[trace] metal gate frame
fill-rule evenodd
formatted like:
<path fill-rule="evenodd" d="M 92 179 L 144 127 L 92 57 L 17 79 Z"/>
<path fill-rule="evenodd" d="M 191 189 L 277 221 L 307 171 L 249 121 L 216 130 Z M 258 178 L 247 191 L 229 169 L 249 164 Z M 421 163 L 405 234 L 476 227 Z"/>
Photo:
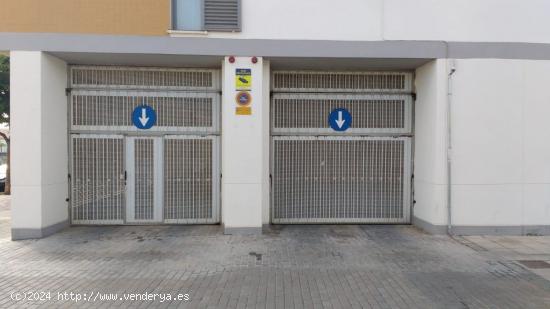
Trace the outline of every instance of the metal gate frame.
<path fill-rule="evenodd" d="M 68 166 L 70 172 L 68 184 L 69 200 L 68 206 L 71 225 L 106 225 L 149 224 L 214 224 L 220 222 L 221 212 L 221 149 L 220 145 L 221 123 L 221 73 L 219 69 L 199 69 L 105 66 L 90 66 L 74 65 L 67 68 L 68 79 L 67 114 Z M 126 171 L 126 149 L 127 137 L 161 138 L 162 148 L 166 139 L 178 138 L 187 139 L 209 139 L 213 140 L 212 149 L 212 218 L 206 219 L 165 220 L 163 215 L 160 222 L 127 222 L 126 217 L 126 199 L 129 192 L 124 184 L 123 200 L 121 220 L 73 220 L 73 141 L 74 137 L 96 138 L 109 137 L 121 138 L 123 142 L 123 154 L 122 163 Z M 212 99 L 211 111 L 212 115 L 212 127 L 197 127 L 187 126 L 167 127 L 157 127 L 147 132 L 137 129 L 130 125 L 124 126 L 83 126 L 73 125 L 73 96 L 78 95 L 95 95 L 121 96 L 134 96 L 153 97 L 157 96 L 174 97 L 208 98 Z M 126 82 L 120 84 L 104 82 L 104 81 L 122 81 Z M 164 190 L 160 190 L 160 196 L 164 199 Z M 152 80 L 154 84 L 147 84 L 145 80 Z M 164 170 L 164 161 L 160 169 Z M 165 180 L 160 183 L 163 188 Z"/>
<path fill-rule="evenodd" d="M 412 139 L 406 136 L 396 137 L 370 136 L 282 136 L 272 136 L 271 143 L 271 152 L 270 169 L 272 174 L 275 169 L 275 164 L 274 160 L 275 154 L 275 141 L 280 140 L 336 140 L 340 141 L 345 140 L 374 140 L 389 141 L 400 140 L 404 141 L 403 176 L 403 218 L 399 219 L 391 218 L 306 218 L 276 219 L 274 213 L 274 199 L 273 182 L 271 183 L 270 206 L 270 216 L 272 224 L 323 224 L 332 223 L 336 224 L 340 223 L 355 224 L 403 224 L 410 223 L 411 211 L 411 201 L 412 181 L 411 177 L 407 177 L 407 175 L 412 175 L 412 143 Z"/>
<path fill-rule="evenodd" d="M 272 71 L 271 76 L 270 117 L 270 175 L 274 173 L 275 140 L 307 140 L 316 139 L 339 140 L 347 139 L 372 140 L 405 140 L 403 196 L 403 218 L 399 219 L 390 218 L 364 219 L 341 218 L 337 220 L 333 218 L 317 218 L 305 220 L 301 218 L 295 219 L 275 219 L 274 212 L 274 199 L 273 180 L 270 184 L 270 223 L 275 224 L 371 224 L 410 224 L 414 205 L 414 190 L 412 181 L 414 166 L 414 125 L 415 121 L 414 110 L 415 100 L 413 96 L 414 72 L 368 72 L 313 71 L 294 70 Z M 405 100 L 405 128 L 389 130 L 379 129 L 350 129 L 347 133 L 337 132 L 323 128 L 274 128 L 273 101 L 278 98 L 363 99 L 372 99 L 397 98 Z M 383 79 L 383 75 L 390 76 L 389 83 L 382 87 L 364 88 L 357 87 L 360 83 L 352 79 L 354 75 L 364 77 L 368 75 Z M 306 86 L 306 82 L 299 86 L 289 86 L 289 79 L 292 75 L 306 77 L 313 77 L 314 81 Z M 392 77 L 403 76 L 402 89 L 387 87 L 393 82 Z M 324 88 L 315 87 L 323 83 L 328 83 L 332 87 Z M 326 78 L 325 74 L 333 74 L 335 78 Z M 281 78 L 276 83 L 276 76 L 281 73 Z"/>

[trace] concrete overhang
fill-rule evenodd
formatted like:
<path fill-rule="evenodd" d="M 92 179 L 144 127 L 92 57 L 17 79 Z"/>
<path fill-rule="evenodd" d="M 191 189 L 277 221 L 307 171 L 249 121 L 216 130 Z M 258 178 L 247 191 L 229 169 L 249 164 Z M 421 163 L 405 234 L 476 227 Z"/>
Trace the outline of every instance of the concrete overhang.
<path fill-rule="evenodd" d="M 99 53 L 57 52 L 48 52 L 48 53 L 65 61 L 70 64 L 93 65 L 147 66 L 156 67 L 187 67 L 216 68 L 220 67 L 223 59 L 223 56 L 200 56 L 178 55 L 148 54 L 133 54 Z M 281 70 L 290 70 L 294 69 L 307 70 L 341 70 L 345 71 L 362 70 L 412 70 L 428 62 L 431 59 L 408 59 L 360 58 L 309 58 L 266 57 L 271 63 L 272 69 Z"/>
<path fill-rule="evenodd" d="M 432 59 L 445 58 L 489 58 L 550 60 L 550 44 L 499 42 L 455 42 L 433 41 L 354 41 L 255 39 L 232 38 L 228 39 L 212 38 L 153 36 L 128 36 L 40 33 L 0 33 L 0 50 L 23 50 L 48 52 L 71 63 L 84 64 L 210 67 L 219 66 L 223 57 L 228 55 L 243 56 L 261 56 L 271 60 L 274 69 L 288 69 L 292 68 L 317 69 L 361 70 L 366 69 L 414 69 Z"/>
<path fill-rule="evenodd" d="M 53 52 L 105 53 L 128 54 L 189 55 L 212 56 L 223 56 L 227 55 L 244 56 L 282 57 L 290 58 L 295 57 L 328 58 L 405 58 L 409 59 L 444 58 L 446 54 L 446 43 L 436 41 L 335 41 L 313 40 L 281 40 L 259 39 L 234 39 L 178 37 L 130 36 L 96 35 L 68 34 L 36 33 L 0 33 L 0 50 L 29 50 Z"/>

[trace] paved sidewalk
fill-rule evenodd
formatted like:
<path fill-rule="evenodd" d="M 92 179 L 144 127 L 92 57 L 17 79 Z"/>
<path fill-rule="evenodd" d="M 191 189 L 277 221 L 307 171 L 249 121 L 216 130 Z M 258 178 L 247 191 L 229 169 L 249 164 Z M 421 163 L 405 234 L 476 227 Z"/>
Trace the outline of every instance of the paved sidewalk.
<path fill-rule="evenodd" d="M 260 236 L 223 236 L 219 226 L 73 227 L 45 239 L 13 242 L 9 238 L 9 197 L 0 196 L 0 308 L 39 307 L 106 307 L 137 308 L 156 307 L 223 308 L 531 308 L 550 308 L 550 283 L 516 262 L 484 248 L 471 239 L 427 235 L 411 226 L 275 226 Z M 189 294 L 190 301 L 124 301 L 124 293 Z M 50 293 L 51 301 L 14 301 L 10 298 L 30 291 Z M 58 300 L 58 292 L 77 293 L 83 298 L 85 293 L 88 301 Z M 117 293 L 115 301 L 99 301 L 106 295 L 97 293 Z M 548 238 L 528 238 L 541 239 L 543 244 Z"/>
<path fill-rule="evenodd" d="M 487 255 L 493 258 L 498 258 L 511 261 L 517 261 L 522 265 L 528 268 L 533 272 L 550 281 L 550 237 L 516 236 L 469 236 L 463 238 L 476 245 L 473 248 L 478 250 L 482 254 Z"/>

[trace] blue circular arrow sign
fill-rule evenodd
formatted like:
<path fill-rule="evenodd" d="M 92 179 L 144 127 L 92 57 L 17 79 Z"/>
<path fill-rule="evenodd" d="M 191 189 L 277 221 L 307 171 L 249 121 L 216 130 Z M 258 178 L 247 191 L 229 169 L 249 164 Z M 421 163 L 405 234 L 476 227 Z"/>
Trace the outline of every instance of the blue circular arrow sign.
<path fill-rule="evenodd" d="M 343 108 L 338 108 L 336 109 L 335 109 L 329 114 L 328 121 L 331 128 L 336 131 L 346 131 L 351 125 L 352 121 L 352 117 L 351 113 L 347 110 Z"/>
<path fill-rule="evenodd" d="M 156 121 L 156 114 L 155 110 L 151 107 L 146 105 L 142 105 L 135 108 L 132 114 L 132 119 L 134 126 L 140 129 L 150 129 L 155 125 Z"/>

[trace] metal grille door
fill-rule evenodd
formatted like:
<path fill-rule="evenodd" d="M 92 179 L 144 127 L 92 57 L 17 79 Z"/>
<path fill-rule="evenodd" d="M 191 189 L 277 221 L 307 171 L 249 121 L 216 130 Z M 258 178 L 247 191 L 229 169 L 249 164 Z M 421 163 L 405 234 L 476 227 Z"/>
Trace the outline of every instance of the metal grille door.
<path fill-rule="evenodd" d="M 408 222 L 409 218 L 404 206 L 408 204 L 410 178 L 403 176 L 410 174 L 409 166 L 410 142 L 409 138 L 354 137 L 274 137 L 273 148 L 274 165 L 273 170 L 273 222 L 278 223 L 335 223 L 339 222 L 352 223 L 370 222 L 371 223 Z"/>
<path fill-rule="evenodd" d="M 135 220 L 152 220 L 154 217 L 155 170 L 154 141 L 153 139 L 139 139 L 135 141 L 135 158 L 134 162 L 135 178 L 135 190 L 134 195 L 135 201 L 134 205 L 135 209 Z"/>
<path fill-rule="evenodd" d="M 126 212 L 126 221 L 130 223 L 137 223 L 158 222 L 162 221 L 162 184 L 163 180 L 162 169 L 162 138 L 156 137 L 127 137 L 126 152 L 127 190 L 128 194 Z"/>
<path fill-rule="evenodd" d="M 408 223 L 410 219 L 411 181 L 412 107 L 412 74 L 393 72 L 387 73 L 274 72 L 271 110 L 272 136 L 272 190 L 271 217 L 273 223 Z M 336 132 L 329 126 L 328 117 L 332 110 L 344 108 L 354 117 L 350 127 L 346 132 Z"/>
<path fill-rule="evenodd" d="M 76 224 L 123 224 L 123 214 L 125 202 L 124 165 L 124 140 L 122 136 L 80 135 L 73 135 L 71 139 L 72 149 L 72 162 L 71 181 L 72 185 L 71 204 L 71 214 L 72 222 Z"/>
<path fill-rule="evenodd" d="M 213 69 L 150 68 L 103 66 L 70 66 L 70 80 L 69 119 L 71 138 L 71 207 L 73 224 L 145 224 L 156 223 L 199 224 L 219 222 L 220 160 L 219 146 L 221 90 L 220 71 Z M 152 128 L 144 130 L 136 128 L 132 120 L 132 112 L 142 104 L 150 107 L 156 112 L 156 122 Z"/>
<path fill-rule="evenodd" d="M 215 154 L 219 152 L 217 139 L 210 137 L 186 136 L 173 136 L 165 139 L 164 144 L 164 171 L 165 175 L 164 198 L 164 217 L 166 223 L 212 223 L 220 221 L 217 207 L 219 184 L 217 160 L 213 160 Z"/>

